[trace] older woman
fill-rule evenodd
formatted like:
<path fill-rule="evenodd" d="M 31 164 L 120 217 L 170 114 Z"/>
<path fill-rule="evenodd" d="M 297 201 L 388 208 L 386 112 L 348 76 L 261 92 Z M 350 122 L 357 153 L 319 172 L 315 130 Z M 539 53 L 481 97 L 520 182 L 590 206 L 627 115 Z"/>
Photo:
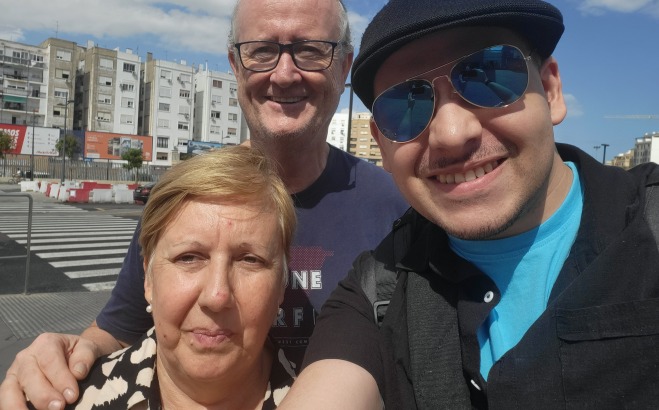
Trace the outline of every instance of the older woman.
<path fill-rule="evenodd" d="M 81 409 L 186 409 L 205 408 L 246 409 L 275 408 L 292 382 L 293 371 L 283 363 L 267 336 L 283 298 L 286 279 L 286 260 L 295 225 L 295 214 L 291 200 L 273 167 L 263 155 L 251 148 L 240 146 L 223 149 L 182 162 L 163 176 L 152 193 L 143 213 L 140 241 L 143 251 L 145 270 L 145 296 L 149 304 L 147 311 L 153 315 L 155 326 L 135 345 L 99 360 L 81 387 L 80 399 L 68 408 Z"/>

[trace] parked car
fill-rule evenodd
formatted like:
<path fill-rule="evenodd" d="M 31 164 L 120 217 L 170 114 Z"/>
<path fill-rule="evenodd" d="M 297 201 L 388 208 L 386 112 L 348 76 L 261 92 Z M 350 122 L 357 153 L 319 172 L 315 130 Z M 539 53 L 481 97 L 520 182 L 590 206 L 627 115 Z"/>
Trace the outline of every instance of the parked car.
<path fill-rule="evenodd" d="M 155 181 L 141 184 L 135 189 L 133 193 L 133 197 L 135 201 L 139 201 L 146 204 L 152 189 L 156 185 Z"/>

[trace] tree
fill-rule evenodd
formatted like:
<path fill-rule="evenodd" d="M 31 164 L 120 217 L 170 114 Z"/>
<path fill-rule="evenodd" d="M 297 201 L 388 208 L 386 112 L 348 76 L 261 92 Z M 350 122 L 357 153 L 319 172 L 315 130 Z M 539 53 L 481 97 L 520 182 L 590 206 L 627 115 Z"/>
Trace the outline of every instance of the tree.
<path fill-rule="evenodd" d="M 122 166 L 129 170 L 135 169 L 135 182 L 138 183 L 138 173 L 143 164 L 142 150 L 135 148 L 130 148 L 122 154 L 121 159 L 128 162 Z"/>
<path fill-rule="evenodd" d="M 14 149 L 15 145 L 15 141 L 13 137 L 8 133 L 4 131 L 0 130 L 0 156 L 3 160 L 3 175 L 6 175 L 6 157 L 8 153 Z"/>
<path fill-rule="evenodd" d="M 60 138 L 56 143 L 55 147 L 62 156 L 62 149 L 63 141 L 66 140 L 65 150 L 66 158 L 73 159 L 76 155 L 76 154 L 80 152 L 80 148 L 78 144 L 78 140 L 72 135 L 70 134 L 65 136 L 65 139 Z"/>

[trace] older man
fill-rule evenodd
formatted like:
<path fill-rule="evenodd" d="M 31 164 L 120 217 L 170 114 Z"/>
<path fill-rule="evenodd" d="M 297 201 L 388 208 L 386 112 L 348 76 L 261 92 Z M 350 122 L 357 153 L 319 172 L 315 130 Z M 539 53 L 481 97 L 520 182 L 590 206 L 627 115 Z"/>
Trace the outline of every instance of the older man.
<path fill-rule="evenodd" d="M 373 253 L 363 254 L 324 306 L 317 322 L 302 372 L 281 408 L 379 408 L 381 395 L 387 408 L 456 409 L 656 408 L 659 395 L 659 255 L 653 222 L 659 213 L 659 201 L 651 199 L 659 185 L 659 166 L 650 163 L 630 171 L 604 166 L 573 146 L 555 143 L 552 130 L 566 115 L 558 64 L 551 55 L 563 31 L 562 14 L 550 4 L 536 0 L 391 0 L 368 26 L 351 74 L 356 93 L 373 112 L 372 131 L 381 148 L 385 166 L 413 208 L 395 226 L 394 230 Z M 389 302 L 383 321 L 373 311 Z"/>
<path fill-rule="evenodd" d="M 298 230 L 291 253 L 289 286 L 279 315 L 274 322 L 271 335 L 282 347 L 291 363 L 291 372 L 297 371 L 315 322 L 316 313 L 361 250 L 373 248 L 387 234 L 393 220 L 407 209 L 387 172 L 326 144 L 327 129 L 338 104 L 353 57 L 346 9 L 339 0 L 242 0 L 236 5 L 229 42 L 229 59 L 238 81 L 239 101 L 251 132 L 251 143 L 273 157 L 280 167 L 281 176 L 294 199 L 298 218 Z M 95 358 L 133 342 L 153 324 L 145 308 L 140 252 L 134 239 L 110 301 L 93 326 L 86 330 L 81 337 L 51 334 L 40 337 L 29 348 L 18 355 L 0 390 L 0 410 L 21 409 L 24 391 L 37 408 L 62 408 L 64 402 L 72 402 L 78 395 L 75 378 L 83 378 Z"/>

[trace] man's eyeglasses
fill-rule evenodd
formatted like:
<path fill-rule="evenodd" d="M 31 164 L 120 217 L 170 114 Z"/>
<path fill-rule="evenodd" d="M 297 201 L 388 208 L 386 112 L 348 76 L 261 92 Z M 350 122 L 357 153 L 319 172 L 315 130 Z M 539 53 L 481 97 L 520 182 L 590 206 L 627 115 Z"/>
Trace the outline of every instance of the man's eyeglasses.
<path fill-rule="evenodd" d="M 391 87 L 380 94 L 374 101 L 372 109 L 374 121 L 382 135 L 392 141 L 402 143 L 412 141 L 426 130 L 434 114 L 436 100 L 433 82 L 441 77 L 447 77 L 456 93 L 469 103 L 477 107 L 486 108 L 502 108 L 514 103 L 525 93 L 528 83 L 528 62 L 531 57 L 525 57 L 517 47 L 509 45 L 495 45 L 444 64 Z M 435 71 L 452 65 L 448 73 L 434 77 L 430 80 L 422 78 Z"/>
<path fill-rule="evenodd" d="M 245 69 L 256 72 L 264 72 L 272 70 L 276 67 L 283 52 L 288 51 L 291 55 L 296 67 L 305 71 L 321 71 L 330 67 L 333 59 L 334 51 L 338 44 L 337 42 L 314 40 L 304 40 L 286 44 L 269 41 L 249 41 L 235 44 L 234 47 L 238 50 L 241 62 Z"/>

